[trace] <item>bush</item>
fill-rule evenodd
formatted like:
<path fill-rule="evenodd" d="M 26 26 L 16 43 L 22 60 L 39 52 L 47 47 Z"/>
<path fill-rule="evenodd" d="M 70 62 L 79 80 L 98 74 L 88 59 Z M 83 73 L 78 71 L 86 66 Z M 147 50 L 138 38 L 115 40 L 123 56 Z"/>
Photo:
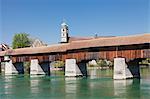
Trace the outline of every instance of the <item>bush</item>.
<path fill-rule="evenodd" d="M 107 60 L 101 59 L 97 61 L 98 66 L 103 67 L 110 66 L 108 67 L 113 66 L 113 62 Z"/>
<path fill-rule="evenodd" d="M 24 62 L 24 67 L 25 73 L 29 74 L 30 72 L 30 62 Z"/>
<path fill-rule="evenodd" d="M 107 66 L 107 62 L 104 60 L 98 60 L 97 62 L 98 66 L 102 67 L 106 67 Z"/>
<path fill-rule="evenodd" d="M 55 61 L 53 64 L 54 67 L 57 68 L 64 67 L 65 65 L 66 64 L 62 61 Z"/>

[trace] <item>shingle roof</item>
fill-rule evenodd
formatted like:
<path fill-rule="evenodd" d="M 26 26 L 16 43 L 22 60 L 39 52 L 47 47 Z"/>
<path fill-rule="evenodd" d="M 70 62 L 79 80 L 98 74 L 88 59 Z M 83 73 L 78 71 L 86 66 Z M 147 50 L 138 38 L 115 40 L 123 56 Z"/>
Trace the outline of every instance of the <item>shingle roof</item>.
<path fill-rule="evenodd" d="M 0 56 L 9 55 L 19 55 L 30 54 L 45 53 L 59 52 L 63 52 L 67 50 L 66 49 L 67 44 L 58 44 L 56 45 L 49 46 L 35 47 L 22 48 L 16 49 L 10 49 L 6 51 L 2 51 L 0 52 Z"/>
<path fill-rule="evenodd" d="M 70 44 L 68 49 L 77 49 L 84 48 L 95 47 L 110 46 L 126 45 L 141 44 L 146 43 L 150 43 L 150 34 L 142 34 L 144 35 L 140 35 L 124 36 L 111 37 L 107 38 L 101 38 L 86 40 L 79 41 L 75 41 L 71 43 Z"/>
<path fill-rule="evenodd" d="M 139 44 L 150 43 L 150 33 L 146 34 L 139 35 L 125 36 L 112 37 L 106 38 L 100 38 L 85 40 L 74 41 L 69 43 L 62 44 L 58 44 L 49 46 L 38 47 L 32 48 L 26 48 L 14 49 L 10 49 L 6 51 L 2 51 L 0 52 L 0 56 L 3 56 L 7 54 L 8 55 L 15 55 L 32 54 L 46 53 L 59 52 L 64 52 L 68 50 L 80 49 L 85 48 L 96 47 L 111 46 L 128 45 Z"/>
<path fill-rule="evenodd" d="M 101 38 L 106 38 L 113 37 L 115 36 L 100 36 L 96 37 L 69 37 L 69 42 L 77 41 L 81 40 L 79 41 L 84 40 L 89 40 Z"/>

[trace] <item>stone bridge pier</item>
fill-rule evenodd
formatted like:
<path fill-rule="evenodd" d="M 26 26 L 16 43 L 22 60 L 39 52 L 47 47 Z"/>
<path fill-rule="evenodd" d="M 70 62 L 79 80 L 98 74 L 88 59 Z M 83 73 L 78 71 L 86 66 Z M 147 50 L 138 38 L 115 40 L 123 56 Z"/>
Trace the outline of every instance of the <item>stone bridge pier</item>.
<path fill-rule="evenodd" d="M 11 56 L 4 56 L 4 71 L 5 75 L 20 74 L 24 74 L 24 62 L 17 62 L 13 63 L 11 58 L 9 57 Z M 39 62 L 39 60 L 37 59 L 32 59 L 30 63 L 30 73 L 31 75 L 36 74 L 36 75 L 45 74 L 50 75 L 50 65 L 49 64 L 51 63 L 47 62 Z M 1 65 L 0 68 L 1 70 Z"/>
<path fill-rule="evenodd" d="M 24 73 L 24 69 L 23 62 L 19 62 L 13 63 L 10 57 L 9 56 L 5 56 L 4 59 L 5 62 L 4 63 L 5 75 L 19 74 L 23 74 Z"/>
<path fill-rule="evenodd" d="M 87 76 L 87 67 L 86 66 L 87 62 L 86 61 L 82 61 L 77 63 L 76 59 L 66 59 L 65 62 L 65 76 L 75 77 L 80 76 Z"/>
<path fill-rule="evenodd" d="M 50 75 L 50 63 L 48 62 L 39 62 L 39 60 L 37 59 L 32 59 L 30 65 L 30 74 L 32 75 L 36 75 L 34 74 L 38 75 L 47 74 L 45 75 Z"/>
<path fill-rule="evenodd" d="M 140 73 L 139 60 L 137 59 L 131 60 L 127 62 L 126 62 L 125 58 L 114 58 L 114 70 L 113 79 L 121 79 L 136 78 L 140 78 Z"/>

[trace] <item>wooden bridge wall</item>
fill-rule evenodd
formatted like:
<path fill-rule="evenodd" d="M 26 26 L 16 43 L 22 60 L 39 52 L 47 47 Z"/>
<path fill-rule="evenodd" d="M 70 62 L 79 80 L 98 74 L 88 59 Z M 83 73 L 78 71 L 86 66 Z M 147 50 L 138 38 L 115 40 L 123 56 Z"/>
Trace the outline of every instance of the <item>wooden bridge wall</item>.
<path fill-rule="evenodd" d="M 143 50 L 125 50 L 123 51 L 107 51 L 93 52 L 81 52 L 73 53 L 69 53 L 63 56 L 63 59 L 70 58 L 74 58 L 78 60 L 79 61 L 85 60 L 100 59 L 105 59 L 112 60 L 116 57 L 124 57 L 128 59 L 142 58 L 144 57 L 143 54 Z"/>
<path fill-rule="evenodd" d="M 86 60 L 99 59 L 105 59 L 112 60 L 116 57 L 124 57 L 129 60 L 131 59 L 140 58 L 150 58 L 150 51 L 149 44 L 145 44 L 143 45 L 126 46 L 112 47 L 96 48 L 92 48 L 76 50 L 71 50 L 66 52 L 60 53 L 52 53 L 32 55 L 13 56 L 11 57 L 14 63 L 15 62 L 21 62 L 30 61 L 32 59 L 39 59 L 40 62 L 47 62 L 60 60 L 64 61 L 66 59 L 73 58 L 77 60 L 78 61 Z"/>
<path fill-rule="evenodd" d="M 16 56 L 12 57 L 14 63 L 15 62 L 19 62 L 30 61 L 32 59 L 39 59 L 40 62 L 57 61 L 58 60 L 66 61 L 64 60 L 67 59 L 73 58 L 77 60 L 78 61 L 86 60 L 99 59 L 105 59 L 112 60 L 116 57 L 124 57 L 129 60 L 129 59 L 142 58 L 149 58 L 150 54 L 149 56 L 149 50 L 124 50 L 122 51 L 108 51 L 92 52 L 84 52 L 68 53 L 59 53 L 51 55 L 47 54 L 43 55 L 25 56 Z"/>

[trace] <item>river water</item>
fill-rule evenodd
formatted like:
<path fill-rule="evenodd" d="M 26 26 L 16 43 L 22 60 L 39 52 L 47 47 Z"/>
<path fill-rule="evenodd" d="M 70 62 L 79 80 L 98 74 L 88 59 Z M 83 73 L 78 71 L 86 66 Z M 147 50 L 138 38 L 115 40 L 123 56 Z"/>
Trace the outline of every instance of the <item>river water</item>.
<path fill-rule="evenodd" d="M 23 75 L 8 76 L 0 75 L 0 99 L 106 99 L 136 99 L 149 99 L 150 97 L 150 68 L 143 68 L 145 69 L 141 69 L 141 79 L 116 80 L 112 80 L 112 70 L 109 69 L 105 70 L 88 70 L 88 74 L 91 74 L 87 78 L 83 77 L 77 78 L 65 77 L 63 76 L 64 72 L 53 72 L 52 71 L 51 76 L 43 76 L 39 75 L 35 76 Z"/>

